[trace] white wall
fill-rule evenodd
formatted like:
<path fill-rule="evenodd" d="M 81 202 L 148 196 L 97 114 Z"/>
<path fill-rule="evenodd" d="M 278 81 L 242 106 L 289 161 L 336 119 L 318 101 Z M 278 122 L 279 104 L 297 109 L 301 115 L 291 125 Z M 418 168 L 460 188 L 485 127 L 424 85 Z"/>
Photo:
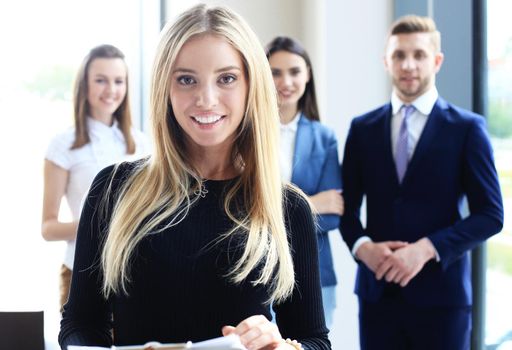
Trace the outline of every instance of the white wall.
<path fill-rule="evenodd" d="M 184 0 L 167 0 L 167 18 L 173 18 L 178 14 L 192 6 L 199 3 L 205 3 L 211 5 L 222 5 L 230 7 L 246 19 L 252 28 L 259 36 L 263 45 L 271 40 L 274 36 L 279 34 L 288 35 L 295 35 L 300 31 L 301 23 L 295 19 L 301 17 L 301 6 L 297 6 L 297 0 L 260 0 L 256 1 L 250 0 Z"/>
<path fill-rule="evenodd" d="M 384 103 L 389 99 L 390 89 L 388 79 L 382 64 L 383 49 L 387 31 L 392 19 L 392 0 L 379 1 L 371 0 L 350 1 L 346 0 L 230 0 L 218 1 L 204 0 L 209 4 L 222 4 L 231 7 L 245 18 L 259 36 L 263 45 L 270 41 L 275 35 L 288 35 L 300 40 L 306 48 L 312 59 L 323 121 L 334 130 L 338 136 L 340 147 L 340 159 L 343 153 L 344 141 L 352 118 Z M 330 236 L 339 284 L 337 293 L 338 305 L 330 335 L 334 349 L 359 350 L 358 335 L 357 300 L 353 292 L 356 265 L 338 231 L 332 231 Z M 169 18 L 200 1 L 193 0 L 168 0 L 167 10 Z"/>
<path fill-rule="evenodd" d="M 338 134 L 340 141 L 344 141 L 351 119 L 355 116 L 363 113 L 389 100 L 390 92 L 389 82 L 383 66 L 383 53 L 385 40 L 388 28 L 392 20 L 392 0 L 383 1 L 361 0 L 355 2 L 347 1 L 327 0 L 327 15 L 326 20 L 327 28 L 326 69 L 327 79 L 327 91 L 326 118 L 328 124 L 334 127 Z"/>
<path fill-rule="evenodd" d="M 323 71 L 325 84 L 321 93 L 325 98 L 322 107 L 324 122 L 335 130 L 340 144 L 340 162 L 343 155 L 344 142 L 353 117 L 375 108 L 389 99 L 390 89 L 388 79 L 383 67 L 382 58 L 384 44 L 388 27 L 392 19 L 392 1 L 360 0 L 356 2 L 347 0 L 326 0 L 325 11 L 325 51 Z M 353 293 L 356 265 L 338 231 L 329 233 L 339 283 L 337 292 L 338 304 L 330 337 L 333 344 L 333 349 L 358 350 L 358 308 L 357 299 Z"/>

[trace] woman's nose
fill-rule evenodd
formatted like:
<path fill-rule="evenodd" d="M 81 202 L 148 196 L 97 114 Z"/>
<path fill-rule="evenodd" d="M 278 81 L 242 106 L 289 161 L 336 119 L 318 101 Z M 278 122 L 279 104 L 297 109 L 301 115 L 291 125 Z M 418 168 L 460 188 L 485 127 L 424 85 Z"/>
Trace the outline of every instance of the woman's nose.
<path fill-rule="evenodd" d="M 208 84 L 199 88 L 196 101 L 196 106 L 199 107 L 203 109 L 210 109 L 214 107 L 218 104 L 218 98 L 216 88 Z"/>

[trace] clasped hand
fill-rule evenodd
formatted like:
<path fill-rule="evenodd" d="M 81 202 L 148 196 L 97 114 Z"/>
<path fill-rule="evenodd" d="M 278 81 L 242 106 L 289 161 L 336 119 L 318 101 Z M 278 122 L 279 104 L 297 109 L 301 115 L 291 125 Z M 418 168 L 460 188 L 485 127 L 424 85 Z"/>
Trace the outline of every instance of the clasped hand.
<path fill-rule="evenodd" d="M 272 323 L 264 315 L 255 315 L 248 318 L 239 323 L 236 327 L 230 326 L 223 326 L 222 331 L 223 335 L 235 334 L 239 336 L 242 343 L 248 350 L 280 350 L 295 349 L 287 343 L 285 343 L 276 324 Z"/>
<path fill-rule="evenodd" d="M 343 215 L 344 211 L 344 201 L 341 190 L 332 189 L 330 190 L 323 191 L 309 197 L 311 203 L 312 203 L 315 210 L 318 214 L 328 214 Z"/>
<path fill-rule="evenodd" d="M 374 273 L 377 280 L 385 279 L 386 281 L 398 284 L 404 288 L 421 270 L 427 261 L 435 257 L 435 252 L 432 243 L 427 238 L 423 238 L 413 243 L 409 243 L 401 241 L 367 242 L 361 245 L 356 254 L 359 259 Z"/>

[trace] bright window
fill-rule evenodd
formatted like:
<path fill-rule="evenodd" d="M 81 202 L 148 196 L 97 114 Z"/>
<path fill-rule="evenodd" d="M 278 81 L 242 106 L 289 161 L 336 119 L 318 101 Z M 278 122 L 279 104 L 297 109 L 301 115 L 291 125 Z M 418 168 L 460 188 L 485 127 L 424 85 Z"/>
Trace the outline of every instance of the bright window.
<path fill-rule="evenodd" d="M 486 320 L 486 342 L 488 349 L 512 349 L 512 301 L 510 297 L 512 289 L 512 27 L 510 23 L 510 13 L 512 13 L 512 3 L 508 0 L 487 0 L 488 79 L 488 125 L 494 148 L 496 163 L 504 201 L 505 222 L 503 231 L 488 241 L 487 281 Z"/>
<path fill-rule="evenodd" d="M 5 1 L 0 3 L 0 25 L 2 49 L 0 69 L 0 148 L 2 163 L 2 175 L 0 185 L 2 204 L 0 239 L 0 311 L 45 310 L 45 333 L 48 349 L 58 349 L 56 342 L 59 326 L 58 298 L 59 268 L 62 262 L 64 251 L 64 242 L 45 242 L 41 237 L 40 230 L 42 205 L 43 161 L 46 148 L 52 136 L 72 124 L 71 91 L 77 68 L 90 48 L 100 44 L 108 43 L 117 46 L 125 53 L 129 70 L 134 121 L 138 126 L 144 118 L 143 109 L 147 77 L 141 78 L 150 64 L 145 60 L 154 53 L 146 49 L 157 36 L 159 28 L 158 1 L 144 3 L 140 0 L 44 0 L 29 0 L 25 1 Z"/>

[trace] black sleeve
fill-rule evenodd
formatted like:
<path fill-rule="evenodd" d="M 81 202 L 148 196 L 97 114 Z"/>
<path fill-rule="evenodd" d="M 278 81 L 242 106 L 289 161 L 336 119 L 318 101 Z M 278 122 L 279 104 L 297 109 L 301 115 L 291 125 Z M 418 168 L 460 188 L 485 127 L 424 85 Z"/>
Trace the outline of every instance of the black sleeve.
<path fill-rule="evenodd" d="M 118 171 L 113 179 L 117 181 L 111 182 L 114 171 L 114 165 L 101 171 L 96 177 L 93 182 L 83 206 L 78 227 L 74 264 L 69 298 L 64 308 L 59 337 L 59 343 L 62 349 L 67 349 L 67 345 L 107 346 L 111 346 L 112 342 L 111 333 L 111 314 L 108 303 L 102 293 L 102 285 L 103 279 L 100 264 L 100 260 L 103 241 L 107 226 L 109 211 L 112 206 L 110 200 L 105 209 L 101 204 L 105 197 L 105 192 L 111 183 L 113 188 L 119 183 Z"/>
<path fill-rule="evenodd" d="M 285 208 L 285 218 L 289 239 L 291 246 L 294 265 L 296 286 L 291 297 L 283 303 L 274 306 L 277 323 L 283 338 L 295 339 L 302 343 L 304 349 L 332 349 L 328 337 L 328 329 L 326 328 L 323 310 L 318 258 L 318 253 L 314 218 L 308 203 L 303 197 L 292 191 L 288 190 L 286 195 L 287 201 Z"/>

